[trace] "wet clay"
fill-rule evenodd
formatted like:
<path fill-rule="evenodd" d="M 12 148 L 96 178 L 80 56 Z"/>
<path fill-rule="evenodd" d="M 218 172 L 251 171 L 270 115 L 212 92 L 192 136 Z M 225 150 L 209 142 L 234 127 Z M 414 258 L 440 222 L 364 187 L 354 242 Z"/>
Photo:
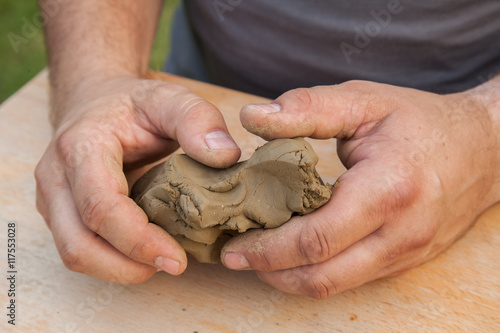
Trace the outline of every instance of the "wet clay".
<path fill-rule="evenodd" d="M 185 250 L 201 262 L 212 263 L 220 263 L 220 251 L 225 242 L 235 235 L 253 228 L 276 228 L 289 220 L 294 213 L 302 215 L 309 213 L 326 203 L 331 195 L 331 186 L 324 184 L 315 169 L 318 159 L 310 144 L 301 138 L 273 140 L 258 148 L 250 159 L 226 169 L 214 169 L 199 163 L 184 154 L 174 154 L 163 163 L 154 167 L 139 179 L 133 187 L 131 196 L 146 213 L 150 221 L 160 226 L 175 238 Z"/>

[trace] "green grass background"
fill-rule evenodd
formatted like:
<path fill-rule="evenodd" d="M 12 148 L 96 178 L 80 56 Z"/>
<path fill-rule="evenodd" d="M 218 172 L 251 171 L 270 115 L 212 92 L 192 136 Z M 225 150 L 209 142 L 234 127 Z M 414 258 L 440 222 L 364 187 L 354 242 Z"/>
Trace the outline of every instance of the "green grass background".
<path fill-rule="evenodd" d="M 34 31 L 33 36 L 29 35 L 25 44 L 19 44 L 17 54 L 8 36 L 15 36 L 23 37 L 23 26 L 34 22 L 38 9 L 36 0 L 0 0 L 0 104 L 20 88 L 46 66 L 46 59 L 43 33 L 43 29 L 39 28 L 34 25 Z M 150 62 L 150 68 L 161 71 L 165 57 L 169 50 L 170 32 L 170 22 L 173 11 L 179 0 L 169 0 L 165 2 L 160 23 L 155 40 Z"/>

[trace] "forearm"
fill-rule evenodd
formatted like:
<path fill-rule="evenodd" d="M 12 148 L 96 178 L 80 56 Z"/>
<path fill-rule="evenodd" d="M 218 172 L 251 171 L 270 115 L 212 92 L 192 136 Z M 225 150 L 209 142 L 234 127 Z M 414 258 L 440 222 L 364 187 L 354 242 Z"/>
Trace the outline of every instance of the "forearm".
<path fill-rule="evenodd" d="M 147 68 L 150 52 L 159 15 L 161 11 L 162 0 L 148 0 L 144 1 L 128 0 L 115 1 L 111 0 L 88 0 L 86 1 L 70 1 L 62 5 L 56 15 L 47 18 L 45 27 L 52 89 L 52 119 L 55 126 L 67 106 L 72 104 L 72 99 L 83 86 L 89 86 L 111 77 L 124 76 L 142 76 Z M 41 7 L 52 0 L 39 0 Z"/>

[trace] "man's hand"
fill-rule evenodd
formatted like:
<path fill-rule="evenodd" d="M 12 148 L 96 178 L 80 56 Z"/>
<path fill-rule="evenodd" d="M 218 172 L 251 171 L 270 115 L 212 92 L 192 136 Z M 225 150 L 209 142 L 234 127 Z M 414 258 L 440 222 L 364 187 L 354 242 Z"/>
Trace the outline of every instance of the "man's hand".
<path fill-rule="evenodd" d="M 257 230 L 234 238 L 223 248 L 222 259 L 227 267 L 235 269 L 254 269 L 262 280 L 286 292 L 324 298 L 381 277 L 397 275 L 434 257 L 449 246 L 467 231 L 482 212 L 500 199 L 499 172 L 499 145 L 498 103 L 484 97 L 494 95 L 477 88 L 465 93 L 442 96 L 410 89 L 367 82 L 354 81 L 335 86 L 324 86 L 287 92 L 269 105 L 252 105 L 244 107 L 241 112 L 241 121 L 246 129 L 266 139 L 302 136 L 320 139 L 337 138 L 339 157 L 348 169 L 340 178 L 329 203 L 311 214 L 294 218 L 286 224 L 274 230 Z M 492 114 L 493 104 L 497 110 Z"/>
<path fill-rule="evenodd" d="M 240 151 L 228 134 L 226 126 L 220 112 L 212 105 L 183 87 L 163 82 L 138 79 L 145 75 L 162 1 L 158 0 L 143 1 L 129 0 L 112 1 L 88 0 L 60 3 L 56 10 L 44 11 L 49 16 L 44 17 L 51 83 L 51 119 L 55 130 L 53 139 L 36 169 L 37 191 L 37 206 L 52 231 L 56 246 L 66 266 L 73 270 L 116 283 L 138 283 L 147 279 L 159 269 L 178 275 L 186 268 L 186 254 L 175 240 L 159 227 L 149 223 L 145 214 L 128 196 L 128 190 L 134 179 L 145 170 L 145 166 L 176 150 L 180 144 L 187 154 L 201 162 L 214 167 L 227 167 L 239 159 Z M 40 7 L 52 8 L 52 0 L 39 0 Z"/>
<path fill-rule="evenodd" d="M 65 110 L 64 114 L 57 119 L 57 127 L 52 141 L 36 169 L 37 191 L 37 206 L 52 231 L 56 246 L 66 266 L 70 269 L 116 283 L 138 283 L 146 280 L 160 268 L 175 275 L 183 272 L 186 266 L 186 256 L 184 251 L 171 236 L 159 227 L 148 222 L 147 216 L 128 196 L 130 183 L 125 175 L 142 173 L 146 165 L 176 150 L 180 144 L 187 154 L 201 162 L 214 167 L 226 167 L 236 162 L 240 154 L 239 149 L 230 137 L 221 114 L 214 106 L 183 87 L 163 82 L 124 77 L 118 77 L 85 87 L 80 87 L 78 99 L 74 98 L 74 106 Z"/>

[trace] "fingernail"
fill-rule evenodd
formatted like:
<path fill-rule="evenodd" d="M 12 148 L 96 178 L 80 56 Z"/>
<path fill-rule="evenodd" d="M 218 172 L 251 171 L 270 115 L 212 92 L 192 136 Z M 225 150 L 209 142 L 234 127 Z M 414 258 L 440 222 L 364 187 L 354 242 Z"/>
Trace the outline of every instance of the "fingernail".
<path fill-rule="evenodd" d="M 207 145 L 207 146 L 210 150 L 215 149 L 234 149 L 238 148 L 236 144 L 230 136 L 225 132 L 221 130 L 216 130 L 205 135 L 205 141 Z"/>
<path fill-rule="evenodd" d="M 248 269 L 250 266 L 248 261 L 245 256 L 242 255 L 238 253 L 225 253 L 223 257 L 223 262 L 226 267 L 230 269 L 239 270 Z"/>
<path fill-rule="evenodd" d="M 281 111 L 281 105 L 274 103 L 268 103 L 264 104 L 253 104 L 245 106 L 246 108 L 253 109 L 257 109 L 263 112 L 268 113 L 273 113 Z"/>
<path fill-rule="evenodd" d="M 173 275 L 178 275 L 179 273 L 180 264 L 179 262 L 169 258 L 159 256 L 161 257 L 157 257 L 154 261 L 154 263 L 157 267 L 166 272 Z"/>

